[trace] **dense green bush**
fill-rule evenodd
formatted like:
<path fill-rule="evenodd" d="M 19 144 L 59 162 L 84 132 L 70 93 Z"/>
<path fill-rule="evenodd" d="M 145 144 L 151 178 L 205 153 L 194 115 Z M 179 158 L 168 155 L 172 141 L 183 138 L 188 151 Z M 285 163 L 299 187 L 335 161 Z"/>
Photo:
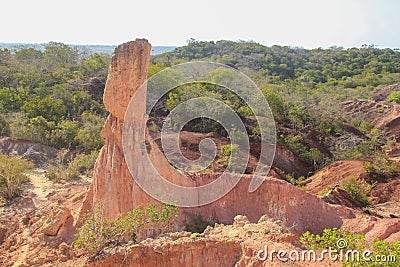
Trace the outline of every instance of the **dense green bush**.
<path fill-rule="evenodd" d="M 338 239 L 346 239 L 347 246 L 343 249 L 361 249 L 365 247 L 366 243 L 363 234 L 356 234 L 352 233 L 345 229 L 340 229 L 334 228 L 330 229 L 328 228 L 324 230 L 322 235 L 314 234 L 309 233 L 311 232 L 306 232 L 300 237 L 300 241 L 308 248 L 313 250 L 317 250 L 323 248 L 327 248 L 336 249 L 340 250 L 337 245 Z"/>
<path fill-rule="evenodd" d="M 280 83 L 288 81 L 295 81 L 297 85 L 313 88 L 332 88 L 336 89 L 353 88 L 370 88 L 382 84 L 396 83 L 396 74 L 400 73 L 400 52 L 392 49 L 381 49 L 367 45 L 360 48 L 350 48 L 332 47 L 328 49 L 320 48 L 309 50 L 303 48 L 283 46 L 276 46 L 267 47 L 254 42 L 235 42 L 223 40 L 216 42 L 212 41 L 208 42 L 198 41 L 189 42 L 187 46 L 180 47 L 171 52 L 153 57 L 151 62 L 169 65 L 179 61 L 202 60 L 217 60 L 237 68 L 251 70 L 259 76 L 266 77 L 269 83 Z"/>
<path fill-rule="evenodd" d="M 46 45 L 44 52 L 33 48 L 18 48 L 14 50 L 0 49 L 0 110 L 2 119 L 0 125 L 1 135 L 38 142 L 58 148 L 73 149 L 78 149 L 86 152 L 101 147 L 102 143 L 100 132 L 101 126 L 107 113 L 101 102 L 101 96 L 93 95 L 82 85 L 87 79 L 86 75 L 103 79 L 106 77 L 111 55 L 101 54 L 93 54 L 78 50 L 62 43 L 51 42 Z M 85 112 L 91 114 L 97 118 L 88 120 Z"/>
<path fill-rule="evenodd" d="M 309 249 L 316 251 L 320 249 L 328 249 L 335 250 L 339 256 L 339 254 L 344 255 L 342 264 L 343 266 L 360 267 L 373 267 L 378 266 L 397 267 L 400 256 L 400 239 L 392 243 L 384 240 L 376 239 L 371 245 L 367 245 L 365 238 L 363 234 L 355 234 L 343 229 L 331 228 L 333 229 L 324 229 L 323 234 L 321 235 L 316 235 L 306 231 L 300 238 L 301 242 Z M 367 250 L 371 253 L 365 259 L 362 255 Z"/>
<path fill-rule="evenodd" d="M 102 128 L 104 124 L 104 120 L 102 117 L 95 115 L 90 112 L 86 111 L 86 112 L 82 113 L 82 126 L 77 132 L 75 139 L 77 143 L 77 147 L 82 151 L 88 152 L 93 150 L 97 150 L 101 148 L 104 144 L 104 140 L 100 134 Z"/>
<path fill-rule="evenodd" d="M 33 163 L 25 159 L 19 158 L 12 158 L 6 155 L 0 155 L 0 197 L 7 201 L 12 199 L 15 197 L 20 195 L 23 185 L 29 180 L 25 173 L 29 170 L 33 168 Z"/>
<path fill-rule="evenodd" d="M 381 143 L 378 138 L 374 137 L 371 138 L 366 140 L 361 141 L 359 144 L 354 147 L 350 148 L 344 152 L 344 156 L 348 159 L 352 159 L 359 158 L 372 155 L 377 153 L 380 151 Z"/>
<path fill-rule="evenodd" d="M 284 129 L 281 144 L 287 146 L 296 155 L 318 168 L 324 165 L 328 159 L 308 141 L 308 135 L 313 128 L 323 134 L 325 139 L 332 142 L 330 136 L 343 136 L 347 118 L 339 117 L 340 109 L 337 100 L 352 98 L 370 98 L 373 91 L 377 86 L 398 83 L 400 78 L 400 52 L 392 49 L 379 49 L 373 46 L 346 49 L 339 47 L 332 47 L 328 49 L 307 49 L 284 46 L 267 47 L 254 42 L 236 42 L 228 41 L 206 42 L 191 40 L 187 46 L 180 47 L 171 52 L 152 57 L 148 72 L 149 77 L 169 66 L 192 60 L 208 60 L 222 62 L 242 71 L 255 81 L 268 101 L 279 128 Z M 94 76 L 105 80 L 111 55 L 88 53 L 61 43 L 49 42 L 43 51 L 32 48 L 0 49 L 0 135 L 37 142 L 55 147 L 87 153 L 100 148 L 105 141 L 99 136 L 107 113 L 101 101 L 101 95 L 94 95 L 84 84 Z M 158 111 L 158 115 L 165 116 L 176 106 L 189 98 L 208 96 L 222 101 L 238 113 L 246 122 L 246 127 L 253 140 L 260 140 L 260 129 L 249 122 L 253 114 L 242 98 L 216 84 L 199 83 L 177 87 L 161 100 L 164 106 Z M 340 151 L 338 158 L 354 158 L 366 156 L 376 153 L 382 143 L 379 137 L 373 136 L 370 124 L 358 117 L 356 127 L 372 138 L 360 142 L 357 146 L 346 147 L 346 152 Z M 217 122 L 202 118 L 189 122 L 184 130 L 203 132 L 214 131 L 225 137 L 227 133 Z M 211 73 L 209 78 L 213 81 L 232 75 L 232 71 L 219 69 Z M 180 80 L 178 73 L 170 72 L 165 74 L 163 82 Z M 392 92 L 387 100 L 398 102 L 398 92 Z"/>
<path fill-rule="evenodd" d="M 239 156 L 240 158 L 239 149 L 239 145 L 232 144 L 222 145 L 220 153 L 220 157 L 218 161 L 220 163 L 225 167 L 227 167 L 231 162 L 231 167 L 229 171 L 234 172 L 238 172 L 243 166 L 240 165 L 241 161 L 240 163 Z"/>
<path fill-rule="evenodd" d="M 285 177 L 286 181 L 287 181 L 292 184 L 298 186 L 299 186 L 301 182 L 305 180 L 306 178 L 303 176 L 298 177 L 297 179 L 295 178 L 290 174 L 286 174 Z"/>

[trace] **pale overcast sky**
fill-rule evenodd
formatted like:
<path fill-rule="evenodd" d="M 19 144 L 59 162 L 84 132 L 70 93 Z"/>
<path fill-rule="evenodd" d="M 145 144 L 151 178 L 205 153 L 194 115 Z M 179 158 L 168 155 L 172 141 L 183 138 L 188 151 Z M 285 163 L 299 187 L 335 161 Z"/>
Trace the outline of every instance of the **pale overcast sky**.
<path fill-rule="evenodd" d="M 358 47 L 364 44 L 373 44 L 383 47 L 400 48 L 400 0 L 287 0 L 263 1 L 207 0 L 203 1 L 177 0 L 151 1 L 147 0 L 137 1 L 133 0 L 129 1 L 116 0 L 108 1 L 69 0 L 64 1 L 56 0 L 6 0 L 1 3 L 0 27 L 0 42 L 25 42 L 44 43 L 50 41 L 78 44 L 117 44 L 138 38 L 146 38 L 154 45 L 184 45 L 189 38 L 200 40 L 252 40 L 267 45 L 277 44 L 282 45 L 301 46 L 306 48 L 327 47 L 334 45 L 349 47 L 354 46 Z"/>

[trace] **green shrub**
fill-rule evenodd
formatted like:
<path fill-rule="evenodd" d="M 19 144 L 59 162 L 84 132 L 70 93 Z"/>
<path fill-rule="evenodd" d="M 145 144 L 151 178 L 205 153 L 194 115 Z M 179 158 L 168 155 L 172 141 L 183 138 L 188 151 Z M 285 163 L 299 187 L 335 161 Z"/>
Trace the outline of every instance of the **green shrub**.
<path fill-rule="evenodd" d="M 398 103 L 400 103 L 400 91 L 394 91 L 392 92 L 388 95 L 387 100 L 390 101 Z"/>
<path fill-rule="evenodd" d="M 225 166 L 225 167 L 229 165 L 231 159 L 231 167 L 230 171 L 235 172 L 241 170 L 241 164 L 242 164 L 239 160 L 239 147 L 240 146 L 236 145 L 226 144 L 228 145 L 223 145 L 221 148 L 221 158 L 217 161 Z"/>
<path fill-rule="evenodd" d="M 45 177 L 50 180 L 53 181 L 57 182 L 63 180 L 70 180 L 74 178 L 78 178 L 80 174 L 79 173 L 75 166 L 72 166 L 71 161 L 67 164 L 64 163 L 68 160 L 66 158 L 68 154 L 68 150 L 63 149 L 59 151 L 55 160 L 55 165 L 51 167 L 49 167 L 45 174 Z"/>
<path fill-rule="evenodd" d="M 285 177 L 286 180 L 290 183 L 294 185 L 299 185 L 300 183 L 301 182 L 305 180 L 305 177 L 303 176 L 298 177 L 297 179 L 295 178 L 290 174 L 286 174 Z"/>
<path fill-rule="evenodd" d="M 292 152 L 297 156 L 301 157 L 301 156 L 308 148 L 303 143 L 303 137 L 300 135 L 293 135 L 289 134 L 283 138 L 284 145 Z"/>
<path fill-rule="evenodd" d="M 9 125 L 7 121 L 5 116 L 2 114 L 0 114 L 0 137 L 3 136 L 8 136 L 10 133 Z"/>
<path fill-rule="evenodd" d="M 371 204 L 369 200 L 367 195 L 369 194 L 373 186 L 365 182 L 364 183 L 360 181 L 353 177 L 351 177 L 349 181 L 345 182 L 341 187 L 355 200 L 361 204 L 363 206 L 368 206 Z"/>
<path fill-rule="evenodd" d="M 236 145 L 232 145 L 229 144 L 221 146 L 221 151 L 224 156 L 230 157 L 232 155 L 230 154 L 235 155 L 238 153 L 238 146 Z"/>
<path fill-rule="evenodd" d="M 54 166 L 50 167 L 46 172 L 45 176 L 50 180 L 55 181 L 65 180 L 66 181 L 78 178 L 83 175 L 91 176 L 96 159 L 97 159 L 98 153 L 97 151 L 93 151 L 89 154 L 85 155 L 86 154 L 79 154 L 71 161 L 65 164 L 65 157 L 67 153 L 67 150 L 60 150 L 57 156 L 57 158 Z"/>
<path fill-rule="evenodd" d="M 349 149 L 344 153 L 346 159 L 353 159 L 362 157 L 369 156 L 378 152 L 380 148 L 381 144 L 379 140 L 375 137 L 371 137 L 373 138 L 367 140 L 363 140 L 363 141 L 353 148 Z"/>
<path fill-rule="evenodd" d="M 329 249 L 329 248 L 334 249 L 338 249 L 337 245 L 338 239 L 345 239 L 348 245 L 347 245 L 346 249 L 361 249 L 365 247 L 365 237 L 361 234 L 355 234 L 350 232 L 345 229 L 340 229 L 334 228 L 330 229 L 328 228 L 324 230 L 322 235 L 314 234 L 309 233 L 311 232 L 306 232 L 300 237 L 300 241 L 308 248 L 313 250 L 324 249 L 324 248 Z"/>
<path fill-rule="evenodd" d="M 393 176 L 397 173 L 398 169 L 398 167 L 393 161 L 389 159 L 389 157 L 383 154 L 378 154 L 371 162 L 369 161 L 364 162 L 363 166 L 366 172 L 375 180 L 379 181 L 384 180 Z"/>
<path fill-rule="evenodd" d="M 360 131 L 364 133 L 365 134 L 369 134 L 373 127 L 372 124 L 366 121 L 362 120 L 359 125 L 358 127 Z"/>
<path fill-rule="evenodd" d="M 66 165 L 68 166 L 60 165 L 54 166 L 49 168 L 46 172 L 45 177 L 52 181 L 57 182 L 62 180 L 67 181 L 74 179 L 79 178 L 81 174 L 75 166 L 71 164 Z"/>
<path fill-rule="evenodd" d="M 12 158 L 6 155 L 0 155 L 0 197 L 7 201 L 11 200 L 15 197 L 20 195 L 22 187 L 25 183 L 29 180 L 25 173 L 30 169 L 34 167 L 33 163 L 25 159 L 19 158 Z"/>
<path fill-rule="evenodd" d="M 104 119 L 101 117 L 91 113 L 88 111 L 82 112 L 82 127 L 78 130 L 74 141 L 77 142 L 77 148 L 82 151 L 87 152 L 100 149 L 104 144 L 104 140 L 101 136 L 101 131 L 104 124 Z"/>
<path fill-rule="evenodd" d="M 99 153 L 99 151 L 95 150 L 94 150 L 89 154 L 78 154 L 70 164 L 71 165 L 72 165 L 78 170 L 80 174 L 83 174 L 87 176 L 91 176 L 93 171 L 93 169 Z"/>
<path fill-rule="evenodd" d="M 367 246 L 364 234 L 355 234 L 343 229 L 331 228 L 333 229 L 324 229 L 324 230 L 322 235 L 315 235 L 308 232 L 304 233 L 300 238 L 300 240 L 307 248 L 315 251 L 319 249 L 331 249 L 344 254 L 342 255 L 351 255 L 348 257 L 344 256 L 342 266 L 361 267 L 373 267 L 378 266 L 397 267 L 400 256 L 400 240 L 390 243 L 384 240 L 376 239 L 371 245 Z M 362 255 L 366 250 L 370 250 L 369 261 L 365 260 Z M 346 254 L 349 251 L 358 251 L 360 256 L 359 258 L 356 257 L 352 258 L 353 253 Z M 384 262 L 378 262 L 374 259 L 383 259 L 382 255 L 388 260 Z"/>
<path fill-rule="evenodd" d="M 107 246 L 115 245 L 121 242 L 125 235 L 129 235 L 133 241 L 136 241 L 136 232 L 143 229 L 156 228 L 165 230 L 167 229 L 171 229 L 177 218 L 178 214 L 178 208 L 173 205 L 164 203 L 160 204 L 150 203 L 147 207 L 139 206 L 129 212 L 124 216 L 120 215 L 115 219 L 108 219 L 104 217 L 104 205 L 101 203 L 97 203 L 93 206 L 92 210 L 84 215 L 82 221 L 83 225 L 77 229 L 77 233 L 75 236 L 75 241 L 71 244 L 75 248 L 80 248 L 85 250 L 92 255 L 95 255 Z"/>
<path fill-rule="evenodd" d="M 303 151 L 302 157 L 313 164 L 314 168 L 317 169 L 324 163 L 324 155 L 316 148 L 310 148 L 310 149 L 304 152 Z"/>

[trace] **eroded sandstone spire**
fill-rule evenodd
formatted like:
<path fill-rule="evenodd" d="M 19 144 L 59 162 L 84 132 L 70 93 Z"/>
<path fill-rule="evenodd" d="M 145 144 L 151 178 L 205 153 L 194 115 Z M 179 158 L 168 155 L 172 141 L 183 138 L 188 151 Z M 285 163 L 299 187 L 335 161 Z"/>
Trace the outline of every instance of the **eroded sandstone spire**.
<path fill-rule="evenodd" d="M 122 141 L 122 135 L 123 121 L 127 107 L 132 96 L 140 86 L 144 83 L 147 78 L 147 73 L 150 55 L 151 46 L 146 39 L 137 39 L 136 41 L 127 43 L 120 45 L 115 49 L 108 72 L 108 76 L 103 99 L 105 106 L 110 113 L 106 121 L 102 131 L 102 135 L 105 139 L 105 145 L 101 150 L 94 168 L 94 180 L 84 204 L 83 210 L 89 209 L 92 203 L 99 201 L 104 202 L 106 217 L 114 217 L 119 213 L 123 213 L 133 209 L 137 201 L 148 201 L 147 195 L 139 194 L 135 194 L 135 189 L 134 182 L 124 160 Z M 141 196 L 147 198 L 142 200 Z"/>

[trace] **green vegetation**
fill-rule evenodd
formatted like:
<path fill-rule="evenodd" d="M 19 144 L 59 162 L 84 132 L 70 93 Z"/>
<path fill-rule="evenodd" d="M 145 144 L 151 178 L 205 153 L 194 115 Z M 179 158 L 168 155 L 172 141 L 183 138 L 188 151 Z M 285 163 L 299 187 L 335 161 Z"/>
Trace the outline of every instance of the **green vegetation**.
<path fill-rule="evenodd" d="M 280 142 L 295 154 L 295 155 L 308 162 L 313 164 L 316 168 L 321 165 L 324 161 L 324 155 L 317 149 L 308 147 L 303 138 L 302 135 L 288 135 L 283 138 L 284 139 Z"/>
<path fill-rule="evenodd" d="M 96 160 L 98 155 L 98 152 L 94 150 L 89 154 L 80 154 L 76 155 L 72 161 L 67 162 L 68 150 L 60 150 L 55 160 L 54 165 L 47 170 L 45 175 L 47 179 L 52 180 L 50 181 L 58 182 L 62 180 L 66 181 L 78 178 L 82 175 L 91 176 L 92 171 Z"/>
<path fill-rule="evenodd" d="M 6 155 L 0 155 L 0 197 L 7 201 L 8 201 L 19 195 L 21 192 L 22 186 L 29 180 L 25 173 L 29 170 L 33 168 L 33 163 L 32 163 L 25 159 L 19 158 L 12 158 Z"/>
<path fill-rule="evenodd" d="M 116 219 L 108 219 L 104 217 L 104 205 L 101 203 L 96 203 L 92 209 L 92 211 L 85 214 L 82 220 L 83 225 L 77 229 L 76 240 L 72 243 L 72 247 L 84 249 L 93 256 L 98 253 L 106 247 L 115 245 L 122 241 L 125 236 L 129 235 L 134 243 L 136 240 L 136 231 L 141 230 L 152 228 L 164 230 L 171 229 L 177 218 L 178 214 L 178 208 L 173 205 L 164 203 L 160 204 L 151 203 L 145 207 L 139 206 L 134 209 L 123 216 L 121 215 Z"/>
<path fill-rule="evenodd" d="M 9 136 L 16 139 L 22 139 L 42 143 L 53 147 L 67 149 L 76 149 L 82 152 L 89 152 L 100 148 L 104 144 L 100 134 L 101 126 L 107 113 L 101 101 L 103 88 L 99 88 L 98 92 L 88 90 L 92 78 L 105 80 L 110 59 L 110 55 L 104 54 L 89 54 L 61 43 L 49 42 L 43 51 L 32 48 L 19 48 L 14 51 L 6 49 L 0 50 L 0 111 L 1 115 L 0 132 L 2 136 Z"/>
<path fill-rule="evenodd" d="M 267 47 L 254 42 L 236 42 L 228 41 L 206 42 L 193 40 L 186 46 L 178 48 L 173 51 L 153 57 L 152 62 L 168 66 L 186 61 L 199 60 L 213 60 L 229 65 L 235 68 L 249 71 L 256 81 L 263 79 L 262 83 L 277 84 L 285 83 L 292 85 L 290 90 L 297 89 L 306 90 L 311 89 L 323 90 L 327 88 L 335 89 L 340 95 L 340 89 L 348 88 L 353 89 L 373 88 L 380 85 L 393 83 L 399 79 L 400 67 L 400 52 L 390 49 L 380 49 L 366 45 L 360 48 L 352 48 L 346 49 L 339 47 L 332 47 L 328 49 L 319 48 L 310 50 L 296 47 L 278 46 Z"/>
<path fill-rule="evenodd" d="M 221 148 L 221 155 L 222 155 L 219 161 L 226 166 L 229 162 L 230 157 L 232 157 L 233 158 L 238 156 L 239 152 L 239 147 L 240 146 L 236 145 L 226 144 L 228 145 L 223 145 Z"/>
<path fill-rule="evenodd" d="M 390 101 L 395 102 L 400 104 L 400 91 L 394 91 L 392 92 L 388 95 L 387 100 Z"/>
<path fill-rule="evenodd" d="M 301 48 L 276 46 L 268 47 L 252 42 L 234 42 L 228 41 L 206 42 L 190 40 L 187 45 L 170 52 L 152 57 L 149 76 L 169 66 L 189 61 L 208 60 L 220 62 L 242 71 L 255 81 L 268 101 L 277 124 L 278 136 L 278 144 L 288 147 L 294 154 L 318 169 L 335 160 L 357 158 L 375 154 L 385 142 L 381 137 L 375 134 L 371 124 L 363 118 L 358 118 L 355 127 L 367 136 L 349 143 L 343 142 L 335 148 L 336 138 L 347 139 L 346 125 L 353 125 L 354 118 L 341 117 L 338 101 L 350 98 L 368 99 L 376 89 L 384 85 L 400 82 L 400 52 L 392 49 L 381 49 L 366 45 L 360 48 L 343 49 L 339 47 L 321 48 L 309 50 Z M 166 105 L 165 115 L 181 102 L 193 97 L 208 96 L 221 100 L 237 112 L 245 122 L 246 128 L 252 141 L 257 141 L 261 138 L 258 126 L 252 119 L 253 114 L 247 105 L 238 97 L 227 90 L 211 84 L 194 84 L 174 89 L 163 101 Z M 206 132 L 214 131 L 226 136 L 217 123 L 201 119 L 191 121 L 185 130 Z M 224 75 L 220 69 L 215 75 Z"/>
<path fill-rule="evenodd" d="M 218 163 L 222 164 L 225 168 L 229 166 L 230 161 L 231 163 L 229 171 L 232 172 L 236 173 L 241 171 L 243 166 L 242 162 L 240 160 L 239 145 L 235 144 L 228 144 L 222 146 L 219 155 Z"/>
<path fill-rule="evenodd" d="M 383 154 L 378 154 L 370 161 L 368 161 L 364 162 L 363 166 L 366 172 L 370 175 L 373 180 L 378 181 L 383 181 L 393 176 L 397 173 L 399 168 L 398 167 L 393 161 L 389 159 L 389 157 Z"/>
<path fill-rule="evenodd" d="M 286 174 L 285 177 L 286 180 L 290 183 L 297 186 L 300 186 L 300 183 L 306 179 L 304 176 L 301 176 L 296 179 L 297 178 L 295 178 L 290 174 Z"/>
<path fill-rule="evenodd" d="M 324 230 L 322 235 L 314 234 L 309 233 L 311 232 L 306 232 L 300 237 L 300 241 L 309 249 L 316 250 L 325 248 L 338 249 L 337 243 L 339 239 L 345 239 L 347 244 L 346 249 L 360 249 L 364 248 L 366 243 L 363 234 L 355 234 L 350 232 L 345 229 L 339 229 L 335 228 L 329 229 L 324 229 Z"/>
<path fill-rule="evenodd" d="M 381 143 L 377 138 L 373 137 L 372 138 L 365 140 L 362 141 L 354 147 L 349 149 L 344 153 L 344 157 L 348 159 L 358 158 L 366 156 L 370 156 L 376 153 L 378 153 Z"/>
<path fill-rule="evenodd" d="M 360 181 L 353 177 L 351 177 L 349 181 L 345 182 L 341 187 L 355 200 L 361 204 L 363 207 L 368 206 L 371 204 L 369 200 L 368 195 L 373 187 L 375 185 L 371 185 L 365 182 Z"/>
<path fill-rule="evenodd" d="M 221 62 L 245 73 L 258 85 L 268 102 L 277 124 L 278 144 L 285 146 L 298 157 L 317 169 L 334 160 L 374 155 L 385 142 L 364 118 L 347 118 L 340 115 L 338 101 L 350 98 L 370 98 L 372 93 L 384 85 L 398 83 L 400 79 L 400 52 L 392 49 L 379 49 L 373 46 L 345 49 L 338 47 L 309 50 L 297 47 L 277 46 L 267 47 L 254 42 L 233 42 L 229 41 L 205 42 L 190 40 L 186 46 L 178 48 L 173 51 L 152 57 L 148 72 L 150 76 L 172 65 L 194 60 L 207 60 Z M 105 80 L 111 55 L 103 54 L 91 54 L 60 43 L 50 42 L 43 51 L 31 48 L 5 49 L 0 50 L 0 135 L 42 143 L 60 149 L 66 149 L 87 154 L 100 148 L 104 144 L 100 132 L 107 113 L 102 102 L 102 88 L 92 88 L 91 79 Z M 194 84 L 178 86 L 161 100 L 163 105 L 152 114 L 164 117 L 175 107 L 188 99 L 201 96 L 221 100 L 235 111 L 245 123 L 246 129 L 253 143 L 260 140 L 260 129 L 250 108 L 235 94 L 217 85 L 199 82 Z M 198 118 L 185 125 L 184 130 L 199 132 L 215 132 L 226 137 L 227 133 L 217 122 L 204 118 Z M 338 139 L 344 140 L 348 139 L 347 125 L 352 125 L 366 135 L 349 143 L 343 142 L 336 146 Z M 228 71 L 219 69 L 209 74 L 211 80 L 230 75 Z M 388 97 L 389 101 L 398 102 L 398 92 L 392 92 Z M 160 130 L 159 119 L 151 123 L 152 131 Z M 180 79 L 173 73 L 166 73 L 165 79 Z"/>
<path fill-rule="evenodd" d="M 304 233 L 300 238 L 301 242 L 309 249 L 316 251 L 320 249 L 328 249 L 335 250 L 338 256 L 342 251 L 343 255 L 343 266 L 360 267 L 370 267 L 381 266 L 394 267 L 398 266 L 398 260 L 400 256 L 400 242 L 399 240 L 392 243 L 382 240 L 377 239 L 370 245 L 366 245 L 366 241 L 363 234 L 355 234 L 343 229 L 331 228 L 333 229 L 324 229 L 323 234 L 321 235 L 316 235 L 309 232 Z M 368 249 L 371 253 L 365 258 L 361 255 Z"/>

